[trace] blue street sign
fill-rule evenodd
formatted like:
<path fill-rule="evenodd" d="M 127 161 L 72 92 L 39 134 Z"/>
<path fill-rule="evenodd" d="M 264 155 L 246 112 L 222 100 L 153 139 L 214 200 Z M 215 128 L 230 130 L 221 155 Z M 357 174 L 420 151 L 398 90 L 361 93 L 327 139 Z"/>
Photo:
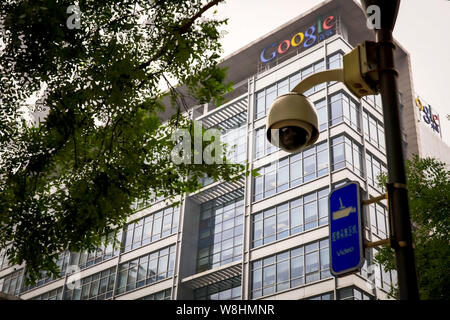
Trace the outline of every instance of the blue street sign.
<path fill-rule="evenodd" d="M 360 188 L 358 182 L 351 182 L 332 191 L 329 196 L 329 202 L 330 214 L 329 218 L 330 264 L 330 270 L 334 277 L 356 271 L 361 268 L 364 263 L 363 242 L 363 234 L 361 220 L 361 211 Z"/>

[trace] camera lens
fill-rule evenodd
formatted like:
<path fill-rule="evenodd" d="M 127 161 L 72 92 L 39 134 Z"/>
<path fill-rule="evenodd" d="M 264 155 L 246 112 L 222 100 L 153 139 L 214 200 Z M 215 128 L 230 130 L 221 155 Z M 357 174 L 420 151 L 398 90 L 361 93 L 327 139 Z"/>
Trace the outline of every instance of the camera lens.
<path fill-rule="evenodd" d="M 296 149 L 301 146 L 305 145 L 308 139 L 308 133 L 305 129 L 295 126 L 287 126 L 279 129 L 279 143 L 280 147 L 281 147 L 287 151 L 291 151 Z"/>

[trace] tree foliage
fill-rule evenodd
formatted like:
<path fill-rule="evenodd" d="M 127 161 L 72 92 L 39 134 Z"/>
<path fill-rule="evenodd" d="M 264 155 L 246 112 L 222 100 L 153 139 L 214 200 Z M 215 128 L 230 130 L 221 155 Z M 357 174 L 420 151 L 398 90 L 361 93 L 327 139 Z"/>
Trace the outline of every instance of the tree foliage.
<path fill-rule="evenodd" d="M 0 7 L 0 247 L 13 243 L 8 255 L 12 263 L 19 264 L 26 260 L 29 278 L 34 281 L 42 269 L 57 276 L 58 270 L 55 261 L 58 253 L 64 250 L 76 251 L 91 250 L 103 242 L 107 235 L 122 227 L 132 212 L 131 205 L 135 199 L 147 199 L 153 196 L 174 197 L 200 189 L 199 178 L 206 174 L 215 179 L 236 180 L 245 169 L 243 165 L 222 164 L 176 165 L 167 158 L 176 143 L 170 138 L 177 128 L 193 129 L 191 121 L 181 115 L 184 96 L 168 80 L 185 84 L 187 92 L 199 103 L 212 102 L 219 104 L 224 100 L 223 95 L 231 90 L 231 84 L 224 84 L 225 72 L 217 66 L 221 50 L 219 28 L 227 22 L 201 18 L 204 13 L 222 1 L 140 0 L 80 0 L 75 2 L 80 10 L 79 29 L 76 25 L 77 11 L 67 9 L 75 3 L 71 0 L 2 0 Z M 23 116 L 25 100 L 37 92 L 46 114 L 38 124 L 30 125 Z M 171 101 L 176 114 L 165 123 L 160 116 L 164 112 L 163 97 Z M 172 89 L 167 92 L 162 89 L 161 83 Z"/>
<path fill-rule="evenodd" d="M 419 293 L 421 299 L 450 299 L 450 173 L 445 164 L 432 158 L 419 158 L 415 155 L 411 160 L 407 160 L 406 169 L 408 185 L 408 192 L 412 225 Z M 377 262 L 381 263 L 387 271 L 395 269 L 394 251 L 388 247 L 383 247 L 375 257 Z M 398 288 L 393 288 L 392 295 L 398 297 Z M 385 176 L 380 179 L 381 183 L 386 180 Z"/>

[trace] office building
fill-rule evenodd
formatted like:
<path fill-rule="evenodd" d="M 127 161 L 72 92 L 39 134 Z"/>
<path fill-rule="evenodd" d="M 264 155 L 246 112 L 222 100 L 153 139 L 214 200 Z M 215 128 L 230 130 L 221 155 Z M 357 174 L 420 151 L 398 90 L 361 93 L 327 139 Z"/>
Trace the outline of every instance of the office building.
<path fill-rule="evenodd" d="M 378 173 L 386 171 L 386 154 L 381 100 L 379 95 L 359 99 L 352 95 L 342 83 L 331 82 L 317 85 L 306 93 L 316 108 L 319 120 L 320 137 L 312 147 L 296 154 L 289 154 L 269 144 L 265 136 L 265 118 L 272 102 L 278 96 L 288 92 L 303 79 L 316 72 L 342 67 L 342 57 L 362 40 L 374 40 L 374 33 L 367 28 L 363 10 L 355 0 L 327 0 L 224 59 L 222 65 L 228 68 L 228 80 L 235 84 L 227 102 L 219 107 L 209 105 L 191 106 L 190 116 L 210 128 L 220 128 L 226 141 L 236 145 L 235 161 L 249 161 L 252 169 L 258 169 L 259 177 L 242 177 L 240 181 L 232 183 L 204 179 L 204 187 L 199 191 L 185 197 L 179 207 L 173 208 L 162 201 L 136 203 L 136 212 L 120 235 L 124 250 L 114 250 L 110 245 L 89 253 L 61 253 L 58 262 L 65 276 L 57 280 L 44 276 L 34 287 L 26 287 L 23 282 L 25 266 L 9 266 L 4 255 L 0 256 L 0 291 L 29 299 L 245 299 L 360 299 L 388 299 L 388 293 L 396 278 L 395 272 L 387 272 L 372 262 L 376 249 L 366 249 L 366 261 L 360 272 L 339 278 L 332 277 L 329 268 L 328 194 L 332 189 L 349 181 L 358 181 L 364 197 L 377 196 L 384 192 L 377 184 Z M 420 151 L 416 108 L 409 55 L 398 42 L 395 57 L 400 74 L 399 84 L 405 153 L 409 156 Z M 369 242 L 389 237 L 386 204 L 378 203 L 364 209 L 364 235 Z M 76 286 L 68 272 L 74 265 L 80 268 L 80 284 Z"/>

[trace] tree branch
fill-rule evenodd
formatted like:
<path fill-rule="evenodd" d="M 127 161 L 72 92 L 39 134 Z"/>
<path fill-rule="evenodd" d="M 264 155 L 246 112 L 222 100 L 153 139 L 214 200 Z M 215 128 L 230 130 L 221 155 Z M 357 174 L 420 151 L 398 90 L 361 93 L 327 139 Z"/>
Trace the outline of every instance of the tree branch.
<path fill-rule="evenodd" d="M 205 12 L 212 7 L 218 4 L 219 3 L 225 1 L 223 0 L 213 0 L 200 9 L 197 13 L 178 28 L 180 31 L 180 35 L 181 35 L 189 31 L 189 30 L 196 20 Z M 147 67 L 153 62 L 160 58 L 165 52 L 165 48 L 161 48 L 152 58 L 138 66 L 139 69 L 144 69 Z"/>
<path fill-rule="evenodd" d="M 182 34 L 186 33 L 198 18 L 201 17 L 202 14 L 212 7 L 225 0 L 214 0 L 207 4 L 203 7 L 192 17 L 184 24 L 180 27 L 180 34 Z"/>

